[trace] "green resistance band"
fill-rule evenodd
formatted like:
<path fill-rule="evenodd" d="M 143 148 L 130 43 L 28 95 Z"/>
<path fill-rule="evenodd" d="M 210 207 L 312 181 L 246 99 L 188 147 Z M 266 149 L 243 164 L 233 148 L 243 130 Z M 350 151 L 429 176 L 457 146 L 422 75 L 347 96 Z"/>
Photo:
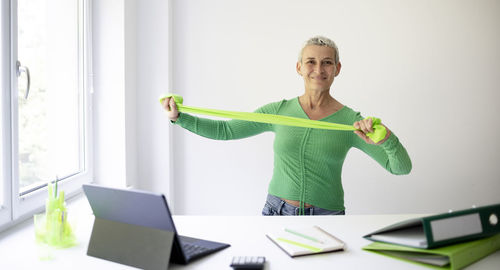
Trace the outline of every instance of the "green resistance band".
<path fill-rule="evenodd" d="M 179 111 L 180 112 L 206 115 L 211 116 L 256 122 L 292 126 L 299 127 L 346 131 L 355 131 L 357 129 L 350 125 L 340 124 L 320 121 L 300 118 L 280 115 L 266 114 L 261 113 L 239 112 L 220 110 L 194 107 L 183 105 L 183 96 L 172 94 L 167 94 L 159 99 L 161 103 L 166 98 L 173 97 Z M 373 117 L 367 117 L 372 119 L 374 132 L 368 133 L 367 135 L 373 142 L 377 143 L 385 138 L 387 132 L 385 127 L 381 123 L 380 119 Z"/>

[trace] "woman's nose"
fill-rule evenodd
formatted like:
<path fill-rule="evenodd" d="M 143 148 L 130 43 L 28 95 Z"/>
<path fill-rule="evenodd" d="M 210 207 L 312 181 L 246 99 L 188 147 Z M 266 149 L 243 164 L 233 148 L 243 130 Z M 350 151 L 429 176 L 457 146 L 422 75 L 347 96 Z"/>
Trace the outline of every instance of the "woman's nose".
<path fill-rule="evenodd" d="M 321 74 L 323 70 L 323 68 L 321 64 L 316 64 L 318 65 L 315 65 L 314 71 L 319 74 Z"/>

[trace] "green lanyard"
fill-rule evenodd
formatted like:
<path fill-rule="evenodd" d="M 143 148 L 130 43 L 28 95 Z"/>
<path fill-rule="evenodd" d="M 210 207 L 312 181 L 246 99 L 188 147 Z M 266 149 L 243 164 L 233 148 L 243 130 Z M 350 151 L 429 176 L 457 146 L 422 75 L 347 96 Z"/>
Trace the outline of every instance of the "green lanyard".
<path fill-rule="evenodd" d="M 228 111 L 187 106 L 183 105 L 183 97 L 179 95 L 171 94 L 160 97 L 160 102 L 169 97 L 173 97 L 179 111 L 179 112 L 205 115 L 226 118 L 249 121 L 272 124 L 309 128 L 348 131 L 355 131 L 357 129 L 350 125 L 340 124 L 320 121 L 300 118 L 280 115 L 257 113 Z M 382 125 L 380 119 L 373 117 L 368 117 L 372 119 L 374 132 L 366 134 L 370 139 L 376 143 L 384 139 L 386 135 L 386 128 Z"/>

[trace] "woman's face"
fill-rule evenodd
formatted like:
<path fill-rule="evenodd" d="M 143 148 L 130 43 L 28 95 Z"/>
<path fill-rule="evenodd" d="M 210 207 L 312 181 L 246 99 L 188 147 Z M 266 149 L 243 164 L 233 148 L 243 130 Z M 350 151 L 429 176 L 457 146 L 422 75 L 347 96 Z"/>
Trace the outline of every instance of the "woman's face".
<path fill-rule="evenodd" d="M 341 64 L 339 63 L 335 64 L 335 52 L 333 48 L 322 46 L 311 45 L 305 47 L 302 53 L 302 62 L 298 62 L 296 67 L 297 71 L 304 79 L 305 88 L 308 90 L 329 91 L 334 79 L 340 73 Z"/>

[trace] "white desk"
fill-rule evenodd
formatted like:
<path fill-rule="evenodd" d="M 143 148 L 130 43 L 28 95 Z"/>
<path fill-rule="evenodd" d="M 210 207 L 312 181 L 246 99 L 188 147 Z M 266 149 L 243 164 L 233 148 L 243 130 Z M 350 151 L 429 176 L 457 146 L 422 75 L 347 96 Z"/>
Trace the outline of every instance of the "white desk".
<path fill-rule="evenodd" d="M 363 235 L 379 228 L 417 215 L 348 215 L 342 216 L 282 217 L 244 216 L 174 216 L 177 229 L 180 234 L 217 241 L 229 243 L 231 247 L 202 258 L 187 265 L 170 265 L 169 269 L 228 269 L 232 257 L 241 255 L 245 256 L 258 255 L 266 257 L 266 269 L 281 270 L 285 269 L 289 270 L 298 269 L 305 270 L 338 269 L 427 269 L 420 266 L 364 251 L 360 248 L 371 242 L 362 238 Z M 93 214 L 86 200 L 83 196 L 75 202 L 70 204 L 69 215 L 73 215 L 77 221 L 75 231 L 80 244 L 72 248 L 52 251 L 53 260 L 41 261 L 38 257 L 38 248 L 34 239 L 34 228 L 32 224 L 32 219 L 22 223 L 11 229 L 0 233 L 0 269 L 105 269 L 134 269 L 127 266 L 87 256 L 86 251 L 93 223 Z M 318 225 L 342 239 L 347 245 L 346 251 L 293 258 L 289 257 L 264 235 L 270 230 L 277 229 L 289 224 Z M 499 269 L 500 261 L 500 250 L 468 267 L 467 269 Z"/>

